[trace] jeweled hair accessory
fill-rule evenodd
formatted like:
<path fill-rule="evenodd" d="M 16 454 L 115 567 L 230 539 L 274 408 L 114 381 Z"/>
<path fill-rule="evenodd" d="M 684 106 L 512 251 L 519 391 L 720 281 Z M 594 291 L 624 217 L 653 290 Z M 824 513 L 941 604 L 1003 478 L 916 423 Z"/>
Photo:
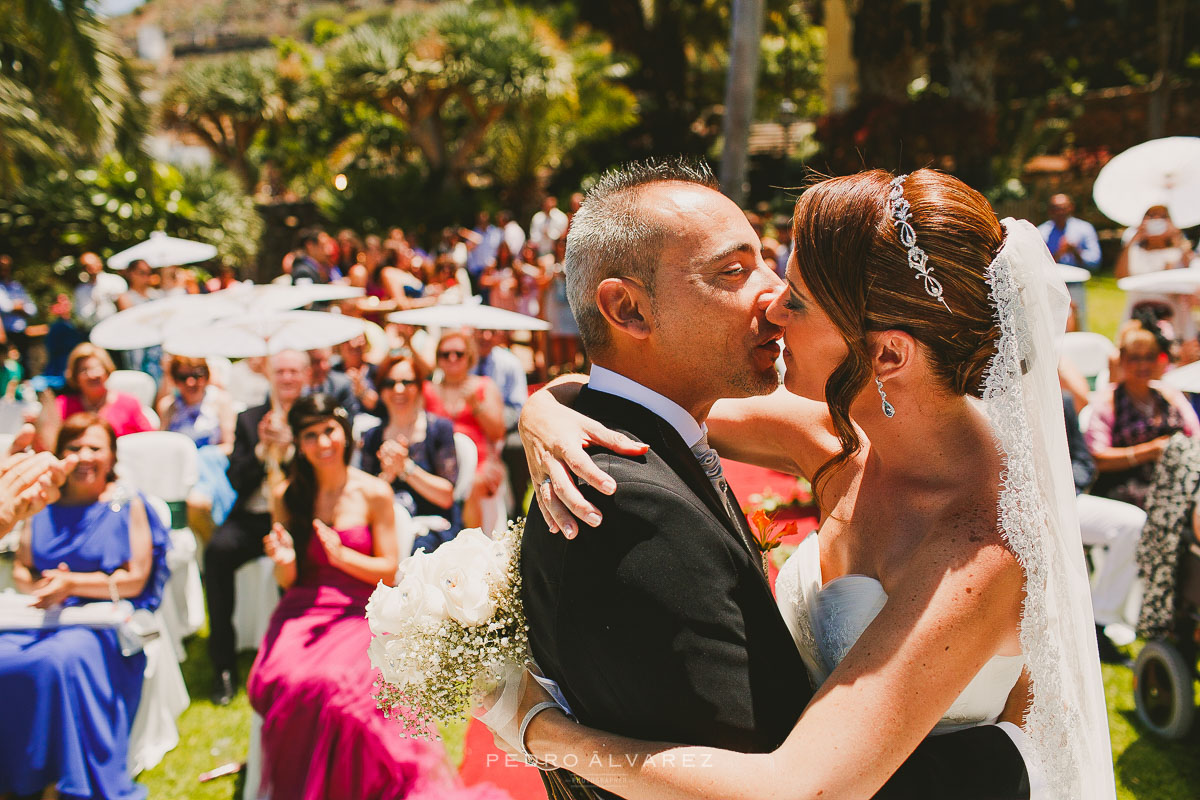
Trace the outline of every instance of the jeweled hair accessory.
<path fill-rule="evenodd" d="M 889 182 L 888 213 L 897 229 L 898 235 L 903 246 L 907 247 L 907 258 L 909 266 L 914 270 L 918 279 L 924 279 L 924 287 L 927 294 L 943 305 L 949 313 L 953 313 L 943 298 L 944 290 L 939 280 L 933 276 L 933 268 L 929 266 L 927 254 L 916 243 L 916 235 L 911 223 L 910 203 L 903 196 L 903 185 L 908 175 L 900 175 Z"/>

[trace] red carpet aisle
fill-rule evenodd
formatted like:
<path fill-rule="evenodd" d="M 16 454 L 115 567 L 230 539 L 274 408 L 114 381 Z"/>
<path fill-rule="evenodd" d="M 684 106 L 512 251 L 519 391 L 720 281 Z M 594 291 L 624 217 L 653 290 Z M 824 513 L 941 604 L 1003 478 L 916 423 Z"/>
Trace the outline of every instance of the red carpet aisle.
<path fill-rule="evenodd" d="M 545 800 L 546 794 L 537 769 L 526 765 L 518 759 L 508 756 L 495 746 L 492 735 L 488 729 L 476 720 L 472 719 L 465 739 L 463 759 L 459 773 L 464 785 L 489 784 L 508 794 L 512 800 Z"/>

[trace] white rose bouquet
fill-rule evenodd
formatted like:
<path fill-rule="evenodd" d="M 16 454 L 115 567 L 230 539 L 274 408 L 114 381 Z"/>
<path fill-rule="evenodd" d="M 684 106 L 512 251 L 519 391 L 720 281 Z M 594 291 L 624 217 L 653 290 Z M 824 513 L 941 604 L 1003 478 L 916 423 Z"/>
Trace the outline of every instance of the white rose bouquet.
<path fill-rule="evenodd" d="M 369 649 L 370 662 L 382 672 L 375 697 L 385 716 L 397 719 L 409 735 L 433 736 L 436 722 L 463 721 L 482 696 L 498 684 L 509 666 L 523 664 L 528 655 L 528 634 L 521 601 L 521 581 L 518 561 L 524 521 L 519 521 L 492 540 L 479 529 L 466 529 L 431 553 L 419 552 L 402 562 L 396 587 L 379 584 L 368 602 L 366 614 L 373 636 Z"/>

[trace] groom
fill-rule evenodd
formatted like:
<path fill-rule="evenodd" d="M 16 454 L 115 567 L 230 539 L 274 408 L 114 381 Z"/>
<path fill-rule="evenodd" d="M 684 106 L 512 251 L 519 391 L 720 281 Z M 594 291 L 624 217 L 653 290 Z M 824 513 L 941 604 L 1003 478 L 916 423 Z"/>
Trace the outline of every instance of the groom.
<path fill-rule="evenodd" d="M 601 525 L 573 540 L 549 532 L 542 514 L 529 514 L 522 549 L 523 592 L 533 655 L 546 676 L 557 681 L 574 714 L 589 726 L 642 739 L 767 753 L 782 743 L 812 696 L 804 665 L 773 599 L 757 544 L 707 442 L 703 421 L 716 399 L 768 394 L 779 386 L 775 365 L 781 331 L 765 319 L 765 309 L 782 284 L 761 258 L 759 241 L 740 209 L 717 191 L 707 166 L 639 163 L 606 173 L 594 187 L 573 221 L 565 254 L 569 300 L 593 366 L 588 385 L 580 394 L 574 409 L 649 446 L 643 457 L 594 452 L 593 458 L 618 484 L 612 497 L 579 487 L 604 516 Z M 880 798 L 1027 798 L 1027 776 L 1018 751 L 1002 730 L 989 726 L 927 740 L 880 792 Z M 562 769 L 546 777 L 552 799 L 614 797 Z"/>

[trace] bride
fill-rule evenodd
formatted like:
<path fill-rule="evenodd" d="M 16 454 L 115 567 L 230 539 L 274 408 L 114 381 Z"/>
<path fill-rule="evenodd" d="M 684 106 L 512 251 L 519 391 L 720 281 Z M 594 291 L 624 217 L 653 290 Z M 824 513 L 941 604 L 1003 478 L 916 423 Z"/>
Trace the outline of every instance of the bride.
<path fill-rule="evenodd" d="M 1107 722 L 1056 372 L 1056 342 L 1064 328 L 1068 299 L 1040 237 L 1028 222 L 997 219 L 984 197 L 954 178 L 928 169 L 897 178 L 878 170 L 827 180 L 808 189 L 797 201 L 787 287 L 766 314 L 785 331 L 785 388 L 768 397 L 718 401 L 708 418 L 710 443 L 724 456 L 812 478 L 823 511 L 819 533 L 806 539 L 782 570 L 776 587 L 780 606 L 818 692 L 785 742 L 772 754 L 753 754 L 639 741 L 591 729 L 552 709 L 496 733 L 541 761 L 567 766 L 590 782 L 628 798 L 868 797 L 875 793 L 926 735 L 997 721 L 1021 726 L 1034 797 L 1089 800 L 1115 797 Z M 522 418 L 531 467 L 551 529 L 574 535 L 579 518 L 599 515 L 567 476 L 567 468 L 601 492 L 607 477 L 586 457 L 581 442 L 637 455 L 641 446 L 558 404 L 570 402 L 580 384 L 570 378 L 532 397 Z M 521 696 L 518 719 L 547 695 L 531 680 Z M 889 697 L 887 708 L 863 709 L 861 695 Z"/>

